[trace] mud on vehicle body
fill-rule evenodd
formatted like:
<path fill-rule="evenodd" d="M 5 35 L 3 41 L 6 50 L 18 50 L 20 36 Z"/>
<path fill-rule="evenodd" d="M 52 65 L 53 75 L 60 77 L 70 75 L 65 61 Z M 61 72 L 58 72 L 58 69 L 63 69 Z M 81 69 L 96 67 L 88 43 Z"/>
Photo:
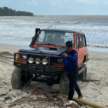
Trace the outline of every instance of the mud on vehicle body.
<path fill-rule="evenodd" d="M 21 88 L 30 80 L 37 81 L 45 82 L 50 85 L 52 85 L 60 82 L 61 80 L 62 75 L 64 74 L 63 55 L 66 50 L 65 44 L 68 39 L 72 40 L 73 42 L 74 49 L 78 52 L 78 60 L 79 74 L 81 79 L 86 79 L 86 73 L 87 71 L 86 66 L 85 64 L 88 58 L 88 55 L 86 46 L 86 41 L 85 34 L 82 33 L 69 30 L 43 29 L 36 29 L 35 35 L 33 36 L 32 41 L 30 44 L 30 47 L 27 49 L 21 49 L 17 52 L 14 55 L 14 61 L 15 69 L 12 75 L 12 80 L 11 78 L 12 86 L 12 87 L 16 89 Z"/>

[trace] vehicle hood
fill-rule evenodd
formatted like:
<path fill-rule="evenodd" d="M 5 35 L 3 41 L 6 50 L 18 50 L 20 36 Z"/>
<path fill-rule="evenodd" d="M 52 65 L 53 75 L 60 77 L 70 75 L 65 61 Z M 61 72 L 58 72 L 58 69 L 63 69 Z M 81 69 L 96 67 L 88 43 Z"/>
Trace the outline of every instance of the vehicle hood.
<path fill-rule="evenodd" d="M 26 54 L 30 54 L 34 55 L 39 54 L 50 55 L 54 55 L 59 56 L 63 54 L 66 50 L 65 48 L 46 48 L 41 47 L 37 48 L 32 48 L 22 49 L 18 51 L 21 53 Z"/>

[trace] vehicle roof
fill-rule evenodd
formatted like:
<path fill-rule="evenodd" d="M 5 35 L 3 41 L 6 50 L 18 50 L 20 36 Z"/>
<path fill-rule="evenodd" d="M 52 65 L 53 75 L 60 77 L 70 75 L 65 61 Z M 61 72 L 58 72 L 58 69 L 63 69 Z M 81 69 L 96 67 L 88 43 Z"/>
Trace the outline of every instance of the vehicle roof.
<path fill-rule="evenodd" d="M 56 31 L 65 32 L 69 32 L 81 34 L 86 35 L 84 33 L 71 30 L 59 29 L 42 29 L 40 30 L 47 31 Z"/>

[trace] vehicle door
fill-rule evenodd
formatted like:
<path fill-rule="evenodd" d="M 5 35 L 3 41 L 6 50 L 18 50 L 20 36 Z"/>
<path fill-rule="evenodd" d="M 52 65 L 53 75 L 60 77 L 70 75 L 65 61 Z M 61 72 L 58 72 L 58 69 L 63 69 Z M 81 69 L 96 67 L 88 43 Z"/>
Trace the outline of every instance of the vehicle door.
<path fill-rule="evenodd" d="M 76 37 L 76 44 L 78 55 L 78 63 L 79 67 L 83 64 L 86 50 L 85 51 L 86 42 L 85 44 L 85 39 L 83 34 L 77 34 Z"/>

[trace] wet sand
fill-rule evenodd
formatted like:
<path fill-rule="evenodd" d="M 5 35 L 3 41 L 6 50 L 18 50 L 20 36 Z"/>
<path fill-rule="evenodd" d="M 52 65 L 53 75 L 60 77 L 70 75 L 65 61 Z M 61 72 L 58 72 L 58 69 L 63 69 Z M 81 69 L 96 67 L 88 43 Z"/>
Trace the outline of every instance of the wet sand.
<path fill-rule="evenodd" d="M 14 90 L 12 89 L 10 81 L 12 72 L 13 72 L 14 67 L 13 64 L 13 53 L 17 51 L 19 49 L 15 47 L 17 46 L 1 45 L 0 46 L 0 108 L 63 108 L 63 103 L 65 103 L 66 99 L 67 98 L 63 98 L 63 96 L 59 94 L 52 94 L 50 90 L 49 91 L 50 87 L 45 85 L 46 84 L 35 83 L 37 84 L 32 84 L 28 87 L 23 90 Z M 89 59 L 90 59 L 87 64 L 88 70 L 88 81 L 86 82 L 79 82 L 82 91 L 85 99 L 98 103 L 102 105 L 108 105 L 108 64 L 108 54 L 106 53 L 102 53 L 90 52 L 89 55 Z M 31 94 L 34 88 L 35 85 L 35 89 L 36 89 L 34 94 Z"/>

